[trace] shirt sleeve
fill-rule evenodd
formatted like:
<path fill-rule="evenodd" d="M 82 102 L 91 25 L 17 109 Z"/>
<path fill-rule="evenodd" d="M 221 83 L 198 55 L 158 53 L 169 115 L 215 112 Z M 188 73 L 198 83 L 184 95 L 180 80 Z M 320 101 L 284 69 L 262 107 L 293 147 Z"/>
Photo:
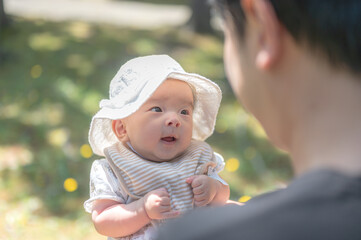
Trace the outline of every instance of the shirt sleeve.
<path fill-rule="evenodd" d="M 120 203 L 126 203 L 127 195 L 120 186 L 119 182 L 111 168 L 108 163 L 106 159 L 99 160 L 95 160 L 92 165 L 90 175 L 90 198 L 84 202 L 85 211 L 91 213 L 93 208 L 93 204 L 96 200 L 105 199 L 112 200 L 116 201 Z"/>
<path fill-rule="evenodd" d="M 208 172 L 208 176 L 219 181 L 220 182 L 224 185 L 228 185 L 228 183 L 219 176 L 218 173 L 222 171 L 224 169 L 225 163 L 223 157 L 219 154 L 215 152 L 214 153 L 216 160 L 216 166 L 214 168 L 210 168 Z"/>

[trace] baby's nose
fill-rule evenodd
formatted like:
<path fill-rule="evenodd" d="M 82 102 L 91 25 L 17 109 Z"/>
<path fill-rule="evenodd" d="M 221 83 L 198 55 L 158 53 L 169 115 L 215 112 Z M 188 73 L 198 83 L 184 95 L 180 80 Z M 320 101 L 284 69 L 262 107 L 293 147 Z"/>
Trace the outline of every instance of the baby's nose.
<path fill-rule="evenodd" d="M 170 114 L 168 118 L 166 120 L 166 126 L 179 127 L 181 126 L 181 124 L 176 114 Z"/>

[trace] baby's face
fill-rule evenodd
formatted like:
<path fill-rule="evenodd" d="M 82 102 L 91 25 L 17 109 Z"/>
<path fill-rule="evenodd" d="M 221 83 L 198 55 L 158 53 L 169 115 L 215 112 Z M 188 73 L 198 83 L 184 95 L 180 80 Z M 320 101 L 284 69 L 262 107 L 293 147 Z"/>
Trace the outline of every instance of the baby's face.
<path fill-rule="evenodd" d="M 142 156 L 153 161 L 161 162 L 170 160 L 184 152 L 189 145 L 192 137 L 193 121 L 192 117 L 194 100 L 192 91 L 189 85 L 182 81 L 169 79 L 164 82 L 144 104 L 133 114 L 123 120 L 125 125 L 126 133 L 133 148 Z"/>

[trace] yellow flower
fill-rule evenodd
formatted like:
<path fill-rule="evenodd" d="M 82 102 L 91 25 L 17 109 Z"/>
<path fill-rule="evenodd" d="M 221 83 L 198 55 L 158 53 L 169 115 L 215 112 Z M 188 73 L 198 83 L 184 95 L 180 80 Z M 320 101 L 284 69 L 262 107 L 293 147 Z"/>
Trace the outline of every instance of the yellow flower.
<path fill-rule="evenodd" d="M 67 178 L 64 182 L 64 189 L 69 192 L 73 192 L 77 190 L 78 186 L 78 185 L 77 181 L 73 178 Z"/>
<path fill-rule="evenodd" d="M 93 154 L 91 147 L 90 148 L 89 144 L 83 144 L 80 148 L 80 153 L 82 157 L 86 158 L 90 158 Z"/>
<path fill-rule="evenodd" d="M 225 167 L 227 171 L 231 172 L 235 172 L 239 167 L 240 164 L 238 159 L 234 158 L 231 158 L 227 160 L 226 163 Z"/>
<path fill-rule="evenodd" d="M 241 197 L 240 197 L 238 201 L 242 203 L 244 203 L 250 200 L 252 198 L 249 196 L 245 195 Z"/>

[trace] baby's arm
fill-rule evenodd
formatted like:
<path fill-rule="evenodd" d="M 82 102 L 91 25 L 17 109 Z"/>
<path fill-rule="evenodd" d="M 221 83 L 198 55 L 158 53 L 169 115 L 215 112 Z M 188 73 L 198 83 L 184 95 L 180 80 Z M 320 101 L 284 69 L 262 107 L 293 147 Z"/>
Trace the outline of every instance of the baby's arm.
<path fill-rule="evenodd" d="M 121 237 L 133 234 L 149 223 L 153 219 L 162 219 L 175 217 L 179 215 L 180 212 L 172 211 L 170 205 L 170 200 L 169 195 L 165 189 L 158 189 L 148 193 L 146 196 L 138 200 L 128 204 L 121 204 L 118 202 L 111 200 L 97 200 L 94 204 L 92 214 L 92 219 L 95 227 L 98 232 L 103 235 L 113 237 Z"/>
<path fill-rule="evenodd" d="M 118 202 L 112 200 L 108 200 L 98 200 L 94 202 L 92 214 L 92 220 L 97 231 L 99 233 L 106 236 L 115 237 L 120 237 L 129 235 L 137 231 L 150 222 L 150 220 L 147 215 L 143 207 L 143 200 L 141 199 L 131 203 L 127 204 L 121 204 Z"/>
<path fill-rule="evenodd" d="M 192 176 L 186 179 L 186 182 L 190 184 L 193 190 L 194 198 L 194 202 L 196 206 L 204 206 L 208 204 L 211 205 L 224 205 L 229 198 L 230 192 L 229 186 L 221 183 L 221 182 L 206 175 L 195 175 L 197 176 Z"/>

